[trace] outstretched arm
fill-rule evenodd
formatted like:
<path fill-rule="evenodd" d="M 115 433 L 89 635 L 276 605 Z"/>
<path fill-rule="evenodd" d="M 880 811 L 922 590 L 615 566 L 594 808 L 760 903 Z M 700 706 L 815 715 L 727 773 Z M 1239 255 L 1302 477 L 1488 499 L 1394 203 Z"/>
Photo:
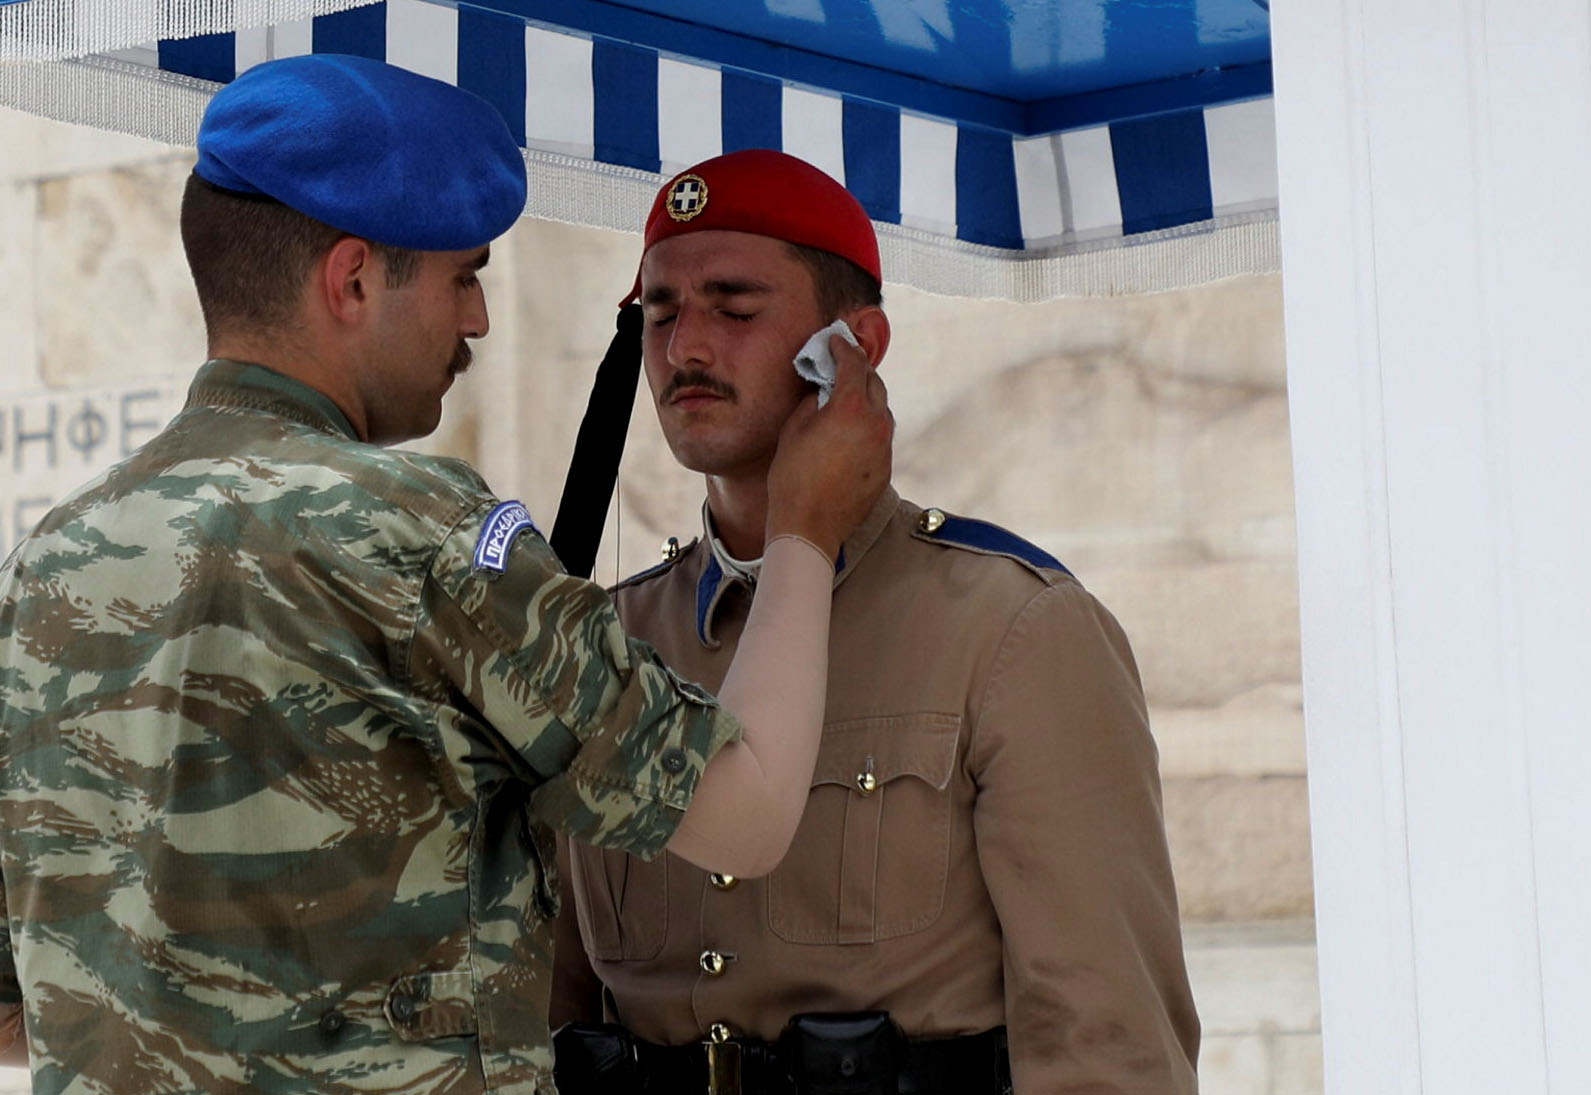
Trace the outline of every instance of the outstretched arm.
<path fill-rule="evenodd" d="M 862 351 L 835 337 L 831 342 L 838 370 L 829 405 L 819 411 L 815 395 L 807 398 L 784 427 L 769 478 L 769 504 L 763 565 L 750 615 L 718 697 L 741 720 L 743 739 L 725 746 L 706 767 L 689 809 L 667 848 L 701 868 L 749 878 L 771 872 L 789 848 L 806 802 L 826 705 L 828 630 L 835 561 L 844 539 L 865 516 L 888 484 L 893 426 L 884 386 Z"/>

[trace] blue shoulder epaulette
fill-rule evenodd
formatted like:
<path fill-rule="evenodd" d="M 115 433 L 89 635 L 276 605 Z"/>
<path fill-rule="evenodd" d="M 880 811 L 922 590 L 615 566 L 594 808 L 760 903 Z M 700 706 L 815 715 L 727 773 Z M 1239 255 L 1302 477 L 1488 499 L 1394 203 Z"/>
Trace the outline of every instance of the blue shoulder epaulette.
<path fill-rule="evenodd" d="M 951 515 L 937 509 L 923 510 L 913 534 L 919 538 L 954 546 L 960 546 L 988 553 L 1010 556 L 1038 569 L 1058 571 L 1071 576 L 1070 570 L 1048 552 L 1008 530 L 984 521 Z"/>
<path fill-rule="evenodd" d="M 610 588 L 610 592 L 636 585 L 669 571 L 695 546 L 699 538 L 693 538 L 688 544 L 680 545 L 677 539 L 671 537 L 665 547 L 665 558 L 658 564 L 625 578 Z"/>

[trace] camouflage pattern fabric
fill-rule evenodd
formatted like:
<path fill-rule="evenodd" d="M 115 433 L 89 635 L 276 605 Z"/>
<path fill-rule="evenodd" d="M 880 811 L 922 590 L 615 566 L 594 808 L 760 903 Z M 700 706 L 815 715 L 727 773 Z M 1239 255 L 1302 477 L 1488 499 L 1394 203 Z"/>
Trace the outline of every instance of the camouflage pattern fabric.
<path fill-rule="evenodd" d="M 533 528 L 515 537 L 499 571 L 476 567 L 476 547 L 496 500 L 466 464 L 360 444 L 329 399 L 261 367 L 212 361 L 198 374 L 185 409 L 159 437 L 54 510 L 0 569 L 0 857 L 6 918 L 0 958 L 0 1001 L 24 1001 L 36 1092 L 350 1092 L 551 1092 L 546 1015 L 556 888 L 549 825 L 597 844 L 655 856 L 673 833 L 708 758 L 739 729 L 708 695 L 674 677 L 647 645 L 627 640 L 603 591 L 566 575 Z"/>

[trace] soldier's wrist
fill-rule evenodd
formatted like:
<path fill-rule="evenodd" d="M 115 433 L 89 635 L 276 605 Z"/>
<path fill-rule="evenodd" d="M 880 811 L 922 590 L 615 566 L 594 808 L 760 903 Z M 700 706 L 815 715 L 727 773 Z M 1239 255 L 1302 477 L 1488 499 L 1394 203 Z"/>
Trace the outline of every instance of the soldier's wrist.
<path fill-rule="evenodd" d="M 828 551 L 808 537 L 794 532 L 783 532 L 769 537 L 766 542 L 764 552 L 765 557 L 774 544 L 781 541 L 790 541 L 804 545 L 812 551 L 823 558 L 829 565 L 833 565 L 837 557 L 837 547 L 834 552 Z"/>
<path fill-rule="evenodd" d="M 803 542 L 825 557 L 831 564 L 837 559 L 841 544 L 841 538 L 833 534 L 822 530 L 785 523 L 776 523 L 770 520 L 765 536 L 765 547 L 780 539 L 791 539 Z"/>

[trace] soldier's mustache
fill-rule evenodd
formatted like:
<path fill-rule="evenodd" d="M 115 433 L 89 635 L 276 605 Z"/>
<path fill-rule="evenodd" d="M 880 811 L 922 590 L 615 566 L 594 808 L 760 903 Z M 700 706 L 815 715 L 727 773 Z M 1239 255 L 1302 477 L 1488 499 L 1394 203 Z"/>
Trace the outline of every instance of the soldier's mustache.
<path fill-rule="evenodd" d="M 667 403 L 683 388 L 699 388 L 733 401 L 737 398 L 736 389 L 700 370 L 693 370 L 676 373 L 666 386 L 661 395 L 660 402 Z"/>
<path fill-rule="evenodd" d="M 449 375 L 460 375 L 469 368 L 473 360 L 473 351 L 467 342 L 460 340 L 449 365 Z"/>

